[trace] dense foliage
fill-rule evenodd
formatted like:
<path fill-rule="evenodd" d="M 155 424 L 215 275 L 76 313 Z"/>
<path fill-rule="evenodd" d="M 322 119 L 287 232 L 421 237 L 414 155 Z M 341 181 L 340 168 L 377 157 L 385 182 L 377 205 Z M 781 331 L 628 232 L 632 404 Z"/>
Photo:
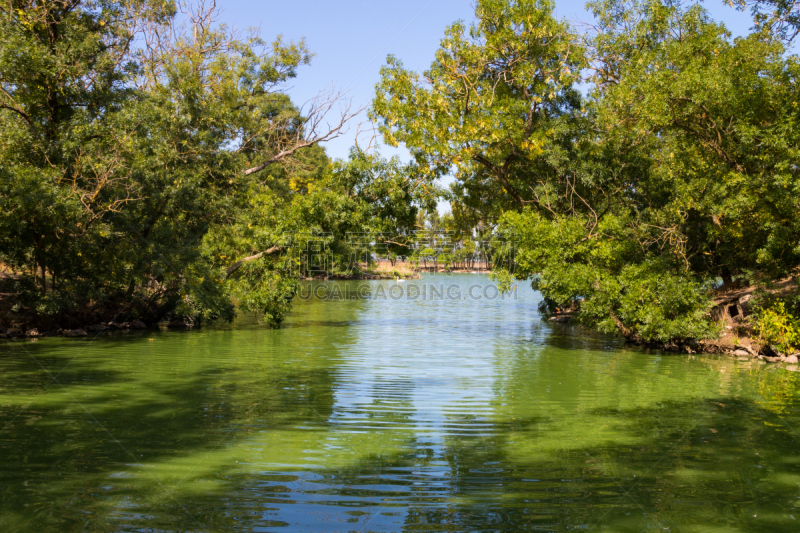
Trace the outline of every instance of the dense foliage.
<path fill-rule="evenodd" d="M 556 20 L 550 0 L 478 0 L 475 24 L 468 28 L 458 22 L 448 29 L 431 68 L 422 75 L 406 70 L 392 57 L 384 68 L 372 112 L 388 142 L 406 143 L 419 164 L 435 175 L 455 174 L 453 213 L 459 220 L 491 227 L 508 241 L 505 254 L 515 253 L 515 269 L 500 269 L 496 274 L 501 280 L 528 279 L 545 296 L 544 311 L 574 310 L 578 321 L 637 340 L 666 342 L 714 336 L 716 329 L 707 316 L 714 287 L 730 287 L 736 278 L 773 278 L 791 274 L 800 262 L 800 181 L 798 177 L 798 58 L 786 50 L 796 22 L 791 7 L 778 3 L 755 3 L 756 24 L 751 35 L 736 39 L 700 5 L 658 0 L 600 0 L 589 4 L 598 22 L 591 32 L 581 34 L 565 22 Z"/>
<path fill-rule="evenodd" d="M 751 34 L 736 39 L 699 4 L 659 0 L 596 0 L 589 3 L 597 23 L 586 33 L 555 17 L 552 0 L 478 0 L 473 25 L 458 22 L 447 29 L 430 69 L 421 74 L 407 70 L 399 59 L 389 56 L 370 113 L 388 144 L 404 144 L 413 155 L 410 165 L 355 148 L 347 161 L 330 161 L 319 143 L 341 134 L 352 110 L 331 121 L 330 112 L 343 102 L 337 93 L 323 94 L 306 109 L 297 108 L 282 89 L 312 57 L 303 42 L 264 41 L 255 33 L 239 33 L 216 23 L 216 10 L 175 4 L 170 0 L 1 0 L 0 17 L 0 263 L 13 285 L 13 311 L 38 322 L 64 325 L 123 318 L 231 319 L 236 308 L 255 311 L 275 325 L 288 313 L 299 276 L 352 275 L 376 251 L 392 260 L 404 255 L 424 268 L 490 262 L 501 282 L 527 278 L 544 296 L 545 313 L 570 312 L 582 323 L 635 340 L 669 342 L 714 336 L 718 329 L 709 317 L 712 296 L 742 280 L 774 279 L 794 273 L 800 261 L 798 57 L 790 50 L 799 25 L 795 4 L 777 1 L 735 2 L 732 6 L 753 11 Z M 452 215 L 436 215 L 437 177 L 455 176 L 450 192 Z"/>
<path fill-rule="evenodd" d="M 215 23 L 216 11 L 202 5 L 183 9 L 169 0 L 5 0 L 0 3 L 0 261 L 14 282 L 14 311 L 45 327 L 80 325 L 102 320 L 141 319 L 150 322 L 169 316 L 194 320 L 232 318 L 235 306 L 260 313 L 269 323 L 280 323 L 288 310 L 308 242 L 322 233 L 335 263 L 352 264 L 348 233 L 377 232 L 414 225 L 416 206 L 429 193 L 406 166 L 355 150 L 351 161 L 332 163 L 318 143 L 339 135 L 353 114 L 339 95 L 323 93 L 308 109 L 298 109 L 281 89 L 312 56 L 303 43 L 265 42 L 255 33 L 240 34 Z M 330 117 L 330 110 L 344 107 L 342 117 Z"/>

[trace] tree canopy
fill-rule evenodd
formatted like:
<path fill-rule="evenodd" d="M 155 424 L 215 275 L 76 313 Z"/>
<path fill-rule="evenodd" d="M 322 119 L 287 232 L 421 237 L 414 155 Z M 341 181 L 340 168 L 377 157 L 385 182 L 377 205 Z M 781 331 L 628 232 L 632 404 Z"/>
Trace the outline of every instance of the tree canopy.
<path fill-rule="evenodd" d="M 304 42 L 266 41 L 255 31 L 241 32 L 218 23 L 215 6 L 178 4 L 167 0 L 0 0 L 0 261 L 13 275 L 18 305 L 42 321 L 61 325 L 121 317 L 156 321 L 169 316 L 195 319 L 231 319 L 236 308 L 258 312 L 268 323 L 279 324 L 289 310 L 299 279 L 323 268 L 328 275 L 348 275 L 376 250 L 446 266 L 473 261 L 479 252 L 489 254 L 498 280 L 527 279 L 543 294 L 544 315 L 569 308 L 582 323 L 636 340 L 664 342 L 713 336 L 717 330 L 708 313 L 713 294 L 741 280 L 773 279 L 795 273 L 800 261 L 798 153 L 798 56 L 791 51 L 798 26 L 795 4 L 769 0 L 730 4 L 754 15 L 752 32 L 737 39 L 699 3 L 661 0 L 595 0 L 589 3 L 597 23 L 583 30 L 555 17 L 552 0 L 477 0 L 474 23 L 456 22 L 447 29 L 429 69 L 420 74 L 406 69 L 400 59 L 389 55 L 369 111 L 387 145 L 404 145 L 412 155 L 410 164 L 355 147 L 347 160 L 331 161 L 319 143 L 341 135 L 357 111 L 336 91 L 323 92 L 304 107 L 292 102 L 284 88 L 313 57 Z M 436 200 L 451 200 L 451 215 L 437 216 Z M 442 191 L 436 181 L 448 174 L 456 178 L 450 191 Z"/>
<path fill-rule="evenodd" d="M 716 334 L 708 313 L 713 287 L 730 285 L 736 278 L 773 278 L 791 274 L 800 264 L 798 152 L 797 57 L 787 51 L 793 19 L 781 4 L 759 3 L 753 33 L 736 39 L 699 4 L 648 0 L 614 0 L 589 2 L 598 24 L 583 34 L 553 16 L 553 4 L 546 0 L 484 0 L 476 3 L 474 25 L 455 24 L 447 30 L 431 68 L 422 75 L 407 71 L 391 56 L 383 72 L 372 110 L 389 142 L 405 142 L 417 159 L 439 174 L 454 173 L 452 212 L 462 219 L 488 224 L 514 244 L 515 269 L 495 272 L 501 280 L 528 279 L 545 297 L 543 311 L 572 308 L 581 322 L 645 342 L 696 339 Z"/>
<path fill-rule="evenodd" d="M 284 318 L 295 290 L 303 241 L 315 232 L 330 234 L 343 265 L 348 258 L 346 233 L 385 231 L 414 221 L 416 206 L 426 195 L 402 164 L 355 151 L 351 162 L 332 163 L 318 143 L 340 135 L 356 111 L 340 93 L 325 91 L 303 108 L 296 106 L 282 89 L 312 57 L 304 42 L 264 41 L 255 31 L 240 32 L 217 23 L 214 5 L 183 6 L 164 0 L 10 0 L 0 2 L 0 261 L 14 272 L 19 305 L 30 309 L 39 322 L 65 326 L 121 317 L 156 321 L 168 316 L 202 319 L 232 318 L 236 302 L 240 309 L 256 311 L 274 325 Z"/>

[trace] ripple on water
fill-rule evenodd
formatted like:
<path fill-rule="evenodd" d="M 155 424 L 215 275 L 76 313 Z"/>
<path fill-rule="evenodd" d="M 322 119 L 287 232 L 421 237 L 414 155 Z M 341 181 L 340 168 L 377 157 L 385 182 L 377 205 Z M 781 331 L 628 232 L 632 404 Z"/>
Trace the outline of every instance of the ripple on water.
<path fill-rule="evenodd" d="M 188 334 L 156 332 L 75 343 L 58 339 L 4 344 L 0 360 L 0 481 L 0 525 L 3 531 L 175 531 L 443 531 L 564 531 L 585 529 L 603 531 L 794 531 L 800 473 L 795 428 L 800 426 L 798 374 L 716 357 L 669 356 L 628 348 L 618 339 L 538 320 L 536 294 L 522 286 L 514 299 L 361 299 L 298 302 L 285 328 L 270 331 L 245 316 L 234 325 L 205 328 Z M 463 292 L 489 281 L 481 276 L 437 277 L 403 284 L 456 284 Z"/>

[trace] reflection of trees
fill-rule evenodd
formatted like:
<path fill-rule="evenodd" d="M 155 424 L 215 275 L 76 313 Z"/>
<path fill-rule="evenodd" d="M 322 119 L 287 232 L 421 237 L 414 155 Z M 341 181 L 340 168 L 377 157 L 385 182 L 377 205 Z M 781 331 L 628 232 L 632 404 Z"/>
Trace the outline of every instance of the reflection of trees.
<path fill-rule="evenodd" d="M 562 323 L 537 320 L 530 324 L 530 337 L 532 341 L 539 345 L 557 349 L 572 350 L 607 351 L 624 348 L 625 342 L 623 338 L 599 333 L 581 326 Z"/>
<path fill-rule="evenodd" d="M 276 479 L 268 474 L 230 475 L 224 492 L 188 498 L 183 504 L 199 506 L 198 501 L 238 516 L 237 528 L 269 527 L 281 521 L 295 528 L 378 531 L 471 531 L 563 531 L 593 529 L 599 531 L 730 530 L 749 532 L 770 531 L 797 531 L 792 518 L 799 493 L 796 485 L 800 472 L 789 453 L 795 447 L 793 435 L 762 424 L 776 421 L 776 417 L 748 402 L 725 397 L 660 405 L 649 409 L 603 411 L 596 415 L 616 419 L 631 442 L 628 446 L 602 444 L 551 451 L 546 458 L 521 459 L 511 452 L 513 438 L 541 439 L 549 424 L 541 418 L 496 425 L 493 435 L 449 438 L 443 449 L 410 437 L 403 452 L 390 455 L 375 453 L 345 467 L 318 471 L 299 486 L 296 479 Z"/>
<path fill-rule="evenodd" d="M 698 530 L 795 531 L 794 513 L 800 468 L 792 458 L 796 440 L 774 414 L 751 401 L 722 396 L 702 399 L 664 402 L 644 407 L 592 408 L 577 423 L 605 422 L 614 427 L 609 439 L 574 445 L 567 429 L 554 427 L 549 416 L 518 417 L 504 421 L 503 409 L 481 435 L 450 434 L 443 442 L 429 442 L 409 432 L 399 451 L 367 453 L 349 464 L 316 470 L 312 473 L 231 473 L 217 492 L 200 496 L 184 496 L 180 504 L 224 509 L 238 517 L 237 528 L 277 527 L 278 522 L 311 530 L 327 525 L 336 530 L 436 530 L 565 531 L 592 528 L 601 531 L 676 531 L 691 527 Z M 346 442 L 351 450 L 358 450 L 358 435 Z M 403 422 L 387 413 L 380 415 L 385 422 Z M 181 508 L 176 504 L 167 509 L 178 514 Z M 387 434 L 387 438 L 402 439 L 402 434 Z"/>
<path fill-rule="evenodd" d="M 680 530 L 795 531 L 800 463 L 795 460 L 796 436 L 789 424 L 799 412 L 797 374 L 777 370 L 743 377 L 736 373 L 757 371 L 725 358 L 659 366 L 669 359 L 604 348 L 605 339 L 559 340 L 558 332 L 532 331 L 527 347 L 495 346 L 498 369 L 493 403 L 479 414 L 453 405 L 435 438 L 420 429 L 413 393 L 421 383 L 386 373 L 349 390 L 345 384 L 359 379 L 357 366 L 345 365 L 333 346 L 356 342 L 341 325 L 354 320 L 331 302 L 302 308 L 285 329 L 269 333 L 226 331 L 157 337 L 155 342 L 105 340 L 64 368 L 63 343 L 27 345 L 41 364 L 59 375 L 59 383 L 34 396 L 50 380 L 24 353 L 6 353 L 0 363 L 5 380 L 0 395 L 0 525 L 3 530 L 196 530 L 223 531 L 269 529 L 394 531 L 398 530 L 559 531 L 649 531 Z M 101 351 L 127 348 L 139 342 L 136 355 L 107 358 Z M 179 357 L 147 351 L 165 341 Z M 349 391 L 356 400 L 349 403 L 336 396 Z"/>
<path fill-rule="evenodd" d="M 90 530 L 107 530 L 117 519 L 126 522 L 130 518 L 112 509 L 120 498 L 139 501 L 133 508 L 156 515 L 165 508 L 181 523 L 201 525 L 217 514 L 190 501 L 181 502 L 180 489 L 174 494 L 168 494 L 183 474 L 157 472 L 151 476 L 147 466 L 213 450 L 215 446 L 228 446 L 256 432 L 290 428 L 331 412 L 332 393 L 322 390 L 332 382 L 331 373 L 321 370 L 288 372 L 270 377 L 263 376 L 262 389 L 237 390 L 226 370 L 204 369 L 202 373 L 184 376 L 179 385 L 141 395 L 136 402 L 114 402 L 114 378 L 101 381 L 94 375 L 92 386 L 107 388 L 109 394 L 98 394 L 87 400 L 80 398 L 79 390 L 86 379 L 86 372 L 74 362 L 58 379 L 79 398 L 86 411 L 75 405 L 58 405 L 30 408 L 14 418 L 22 406 L 0 408 L 2 463 L 2 523 L 15 517 L 27 521 L 33 517 L 38 530 L 47 525 L 62 531 L 85 524 L 89 513 Z M 232 465 L 215 465 L 216 476 L 223 476 Z M 173 509 L 176 500 L 182 504 Z M 67 503 L 64 510 L 58 502 Z"/>
<path fill-rule="evenodd" d="M 15 346 L 7 343 L 0 357 L 0 371 L 4 376 L 0 400 L 0 530 L 107 531 L 128 527 L 191 530 L 235 527 L 236 519 L 219 511 L 219 487 L 227 487 L 226 477 L 237 471 L 236 457 L 230 455 L 244 441 L 263 433 L 291 433 L 296 427 L 325 423 L 333 409 L 337 359 L 335 350 L 317 351 L 347 338 L 343 328 L 322 326 L 323 319 L 311 310 L 306 318 L 315 334 L 291 339 L 286 331 L 215 331 L 157 335 L 152 343 L 147 337 L 112 338 L 68 345 L 60 341 Z M 286 350 L 295 350 L 295 364 L 285 364 Z"/>
<path fill-rule="evenodd" d="M 590 446 L 551 452 L 549 459 L 524 461 L 508 454 L 508 434 L 536 440 L 542 420 L 521 421 L 498 428 L 498 435 L 486 438 L 450 439 L 445 456 L 451 469 L 446 497 L 441 501 L 432 500 L 413 503 L 403 522 L 405 530 L 519 530 L 560 531 L 591 529 L 606 531 L 677 531 L 691 526 L 697 530 L 797 531 L 796 522 L 789 515 L 795 514 L 800 468 L 792 458 L 797 438 L 786 431 L 763 424 L 778 422 L 775 416 L 751 403 L 727 397 L 661 405 L 646 409 L 619 410 L 597 414 L 614 418 L 635 441 L 627 446 Z"/>

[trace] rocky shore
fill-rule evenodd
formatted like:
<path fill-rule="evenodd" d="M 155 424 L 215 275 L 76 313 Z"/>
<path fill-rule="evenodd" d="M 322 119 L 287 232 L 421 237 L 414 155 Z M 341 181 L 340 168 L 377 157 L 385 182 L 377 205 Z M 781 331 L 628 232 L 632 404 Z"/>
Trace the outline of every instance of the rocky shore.
<path fill-rule="evenodd" d="M 774 297 L 782 297 L 797 289 L 793 277 L 788 277 L 773 283 L 768 287 L 751 286 L 732 290 L 716 296 L 711 314 L 712 318 L 723 326 L 719 338 L 700 341 L 696 344 L 700 352 L 727 354 L 739 357 L 757 358 L 769 362 L 781 362 L 792 364 L 800 362 L 800 352 L 783 353 L 776 347 L 763 342 L 755 331 L 752 321 L 754 300 L 757 292 Z"/>

